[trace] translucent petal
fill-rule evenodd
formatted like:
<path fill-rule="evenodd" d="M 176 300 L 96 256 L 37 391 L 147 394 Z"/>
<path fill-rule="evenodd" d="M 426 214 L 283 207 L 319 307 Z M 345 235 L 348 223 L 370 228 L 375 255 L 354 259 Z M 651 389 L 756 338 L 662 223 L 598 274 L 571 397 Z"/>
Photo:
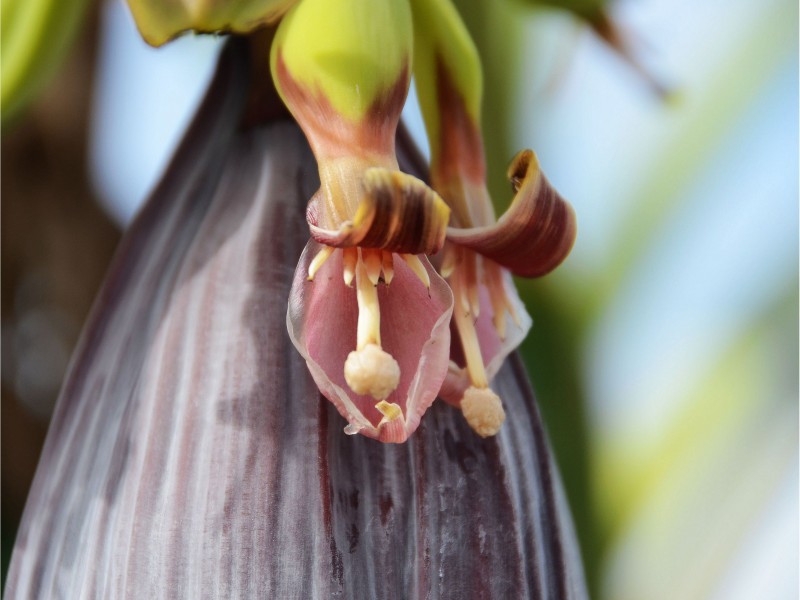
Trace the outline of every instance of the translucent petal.
<path fill-rule="evenodd" d="M 305 272 L 320 247 L 312 240 L 306 247 L 299 262 L 290 295 L 287 325 L 293 343 L 305 359 L 315 381 L 324 395 L 331 401 L 350 424 L 349 430 L 387 442 L 403 442 L 417 427 L 421 417 L 434 400 L 444 379 L 448 367 L 450 335 L 449 325 L 453 301 L 449 287 L 424 258 L 422 258 L 431 281 L 430 291 L 425 287 L 404 261 L 396 260 L 392 286 L 379 285 L 382 347 L 400 364 L 400 381 L 398 386 L 386 399 L 386 403 L 396 403 L 403 412 L 402 421 L 392 421 L 389 427 L 380 427 L 384 415 L 374 406 L 378 403 L 373 397 L 355 394 L 344 379 L 344 364 L 348 355 L 356 346 L 357 307 L 355 289 L 345 286 L 342 276 L 342 251 L 336 251 L 320 269 L 313 282 L 306 281 Z"/>

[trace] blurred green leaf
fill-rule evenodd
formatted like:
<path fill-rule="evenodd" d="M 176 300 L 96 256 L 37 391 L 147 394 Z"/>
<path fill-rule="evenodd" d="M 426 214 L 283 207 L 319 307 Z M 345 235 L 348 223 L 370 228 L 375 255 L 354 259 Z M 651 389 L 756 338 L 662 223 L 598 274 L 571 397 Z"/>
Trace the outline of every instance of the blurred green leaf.
<path fill-rule="evenodd" d="M 797 7 L 785 1 L 780 11 L 767 11 L 760 21 L 752 23 L 748 36 L 742 39 L 735 52 L 725 59 L 730 68 L 720 68 L 702 89 L 693 90 L 699 97 L 675 119 L 670 138 L 660 145 L 660 150 L 644 173 L 638 175 L 641 185 L 633 194 L 635 201 L 627 204 L 634 208 L 625 215 L 614 242 L 607 267 L 597 272 L 597 277 L 586 282 L 585 289 L 594 292 L 586 297 L 595 301 L 593 305 L 587 302 L 586 309 L 598 315 L 614 299 L 661 229 L 682 205 L 686 190 L 704 171 L 709 161 L 722 146 L 730 129 L 758 97 L 764 86 L 796 51 Z M 596 318 L 587 315 L 590 321 Z"/>
<path fill-rule="evenodd" d="M 610 0 L 517 0 L 518 3 L 529 7 L 544 7 L 562 10 L 570 13 L 582 21 L 591 26 L 599 20 L 604 19 L 609 7 L 613 2 Z"/>
<path fill-rule="evenodd" d="M 684 395 L 674 401 L 683 408 L 654 435 L 623 428 L 607 432 L 595 443 L 596 486 L 601 517 L 609 543 L 605 596 L 616 599 L 665 598 L 699 599 L 711 597 L 745 535 L 759 517 L 796 456 L 797 416 L 796 391 L 797 344 L 797 281 L 765 311 L 752 320 Z M 614 563 L 631 565 L 630 559 L 619 561 L 619 557 L 637 556 L 638 569 L 622 568 Z"/>
<path fill-rule="evenodd" d="M 0 99 L 3 127 L 14 120 L 44 85 L 60 64 L 80 28 L 89 0 L 2 0 L 0 16 L 0 73 L 2 88 Z"/>

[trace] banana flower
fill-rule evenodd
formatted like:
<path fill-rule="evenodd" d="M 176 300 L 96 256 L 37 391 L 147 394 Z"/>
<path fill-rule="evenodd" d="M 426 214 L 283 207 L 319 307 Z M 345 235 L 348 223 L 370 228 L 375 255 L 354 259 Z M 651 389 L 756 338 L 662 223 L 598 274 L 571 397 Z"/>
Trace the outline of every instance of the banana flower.
<path fill-rule="evenodd" d="M 486 187 L 482 136 L 479 125 L 482 77 L 477 51 L 450 0 L 272 0 L 238 3 L 212 2 L 203 4 L 202 19 L 171 21 L 171 9 L 151 0 L 130 0 L 143 34 L 152 43 L 162 43 L 185 27 L 200 31 L 238 29 L 240 24 L 278 23 L 269 58 L 273 80 L 283 101 L 307 137 L 318 164 L 321 187 L 310 199 L 306 215 L 311 236 L 298 265 L 289 302 L 287 324 L 290 338 L 305 360 L 318 387 L 349 423 L 345 430 L 388 442 L 405 442 L 437 395 L 460 408 L 471 427 L 482 437 L 496 434 L 506 417 L 501 400 L 488 386 L 510 352 L 523 340 L 532 325 L 510 276 L 539 277 L 564 261 L 575 239 L 575 218 L 571 206 L 557 194 L 541 173 L 536 156 L 528 149 L 514 157 L 508 172 L 514 194 L 510 209 L 497 221 Z M 394 147 L 398 123 L 413 70 L 431 148 L 431 187 L 399 169 Z M 182 16 L 199 14 L 191 0 L 183 0 L 172 7 Z M 426 258 L 444 248 L 438 274 Z"/>
<path fill-rule="evenodd" d="M 457 12 L 448 0 L 414 0 L 415 72 L 418 93 L 431 147 L 431 183 L 452 209 L 441 272 L 454 291 L 454 337 L 450 370 L 440 394 L 444 400 L 459 406 L 472 428 L 483 438 L 497 433 L 505 418 L 501 400 L 488 386 L 508 355 L 521 343 L 531 327 L 531 320 L 517 294 L 510 274 L 535 278 L 549 273 L 565 259 L 574 243 L 576 228 L 573 208 L 559 196 L 542 174 L 535 154 L 528 149 L 518 153 L 507 170 L 514 194 L 510 208 L 497 221 L 485 182 L 485 161 L 479 124 L 482 78 L 478 54 Z"/>
<path fill-rule="evenodd" d="M 346 433 L 359 433 L 387 442 L 403 442 L 417 427 L 421 417 L 435 399 L 447 372 L 452 293 L 424 256 L 438 252 L 443 245 L 450 211 L 444 201 L 422 181 L 399 170 L 395 150 L 396 130 L 408 90 L 412 60 L 412 17 L 407 1 L 350 0 L 334 3 L 324 0 L 302 0 L 282 20 L 272 45 L 271 62 L 274 82 L 285 103 L 305 133 L 318 162 L 321 187 L 309 202 L 307 217 L 312 239 L 302 253 L 290 295 L 287 323 L 291 339 L 304 358 L 320 390 L 349 422 Z"/>

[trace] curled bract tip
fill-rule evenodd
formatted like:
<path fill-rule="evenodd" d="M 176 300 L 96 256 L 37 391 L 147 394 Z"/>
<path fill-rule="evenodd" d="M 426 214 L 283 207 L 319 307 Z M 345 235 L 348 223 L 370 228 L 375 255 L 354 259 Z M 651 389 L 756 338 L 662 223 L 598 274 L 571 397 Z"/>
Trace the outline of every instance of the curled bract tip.
<path fill-rule="evenodd" d="M 577 231 L 576 219 L 572 206 L 562 198 L 542 173 L 535 153 L 530 150 L 523 150 L 514 157 L 508 170 L 508 176 L 515 194 L 510 207 L 494 224 L 466 228 L 450 227 L 447 236 L 448 240 L 463 247 L 468 248 L 508 269 L 516 275 L 526 277 L 540 277 L 550 272 L 563 262 L 569 254 L 574 244 Z"/>
<path fill-rule="evenodd" d="M 338 223 L 335 229 L 325 223 L 334 221 L 329 214 L 339 205 L 336 198 L 326 198 L 321 192 L 315 195 L 310 202 L 306 214 L 312 237 L 319 243 L 335 247 L 349 247 L 378 248 L 404 254 L 436 254 L 444 244 L 450 212 L 449 208 L 439 195 L 417 178 L 393 169 L 371 167 L 350 175 L 352 179 L 361 180 L 354 192 L 361 199 L 351 217 Z"/>

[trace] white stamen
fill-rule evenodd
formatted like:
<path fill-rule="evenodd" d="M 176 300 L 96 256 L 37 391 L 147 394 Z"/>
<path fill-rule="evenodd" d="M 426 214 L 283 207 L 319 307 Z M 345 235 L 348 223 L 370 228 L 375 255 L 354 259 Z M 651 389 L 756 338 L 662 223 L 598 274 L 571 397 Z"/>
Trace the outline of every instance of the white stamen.
<path fill-rule="evenodd" d="M 398 386 L 400 374 L 399 365 L 393 357 L 381 348 L 380 329 L 380 311 L 377 288 L 369 278 L 364 260 L 358 259 L 355 271 L 357 300 L 358 306 L 357 341 L 356 350 L 349 353 L 344 365 L 344 377 L 351 389 L 358 394 L 369 395 L 378 400 L 383 400 Z M 378 252 L 377 258 L 379 266 L 381 257 Z"/>
<path fill-rule="evenodd" d="M 471 313 L 471 309 L 470 302 L 468 294 L 463 291 L 463 289 L 458 293 L 458 298 L 461 304 L 462 312 L 469 314 Z"/>
<path fill-rule="evenodd" d="M 504 341 L 506 334 L 506 324 L 505 311 L 504 307 L 500 306 L 498 307 L 494 307 L 494 315 L 493 319 L 494 325 L 500 339 Z"/>
<path fill-rule="evenodd" d="M 358 261 L 358 248 L 343 248 L 343 274 L 345 283 L 349 288 L 352 284 L 352 282 L 355 275 L 356 266 Z"/>
<path fill-rule="evenodd" d="M 519 327 L 521 326 L 520 318 L 511 300 L 506 287 L 506 282 L 501 269 L 498 265 L 484 258 L 482 262 L 484 283 L 489 291 L 494 314 L 494 325 L 501 339 L 505 339 L 506 327 L 507 325 L 505 316 L 507 312 L 511 317 L 514 323 Z"/>
<path fill-rule="evenodd" d="M 476 319 L 480 316 L 480 307 L 478 289 L 478 285 L 474 285 L 469 288 L 470 303 L 472 311 L 473 317 Z"/>
<path fill-rule="evenodd" d="M 312 282 L 316 274 L 333 252 L 335 248 L 330 246 L 323 246 L 310 263 L 308 271 L 308 280 Z"/>
<path fill-rule="evenodd" d="M 488 382 L 479 343 L 472 316 L 468 311 L 458 310 L 454 310 L 454 317 L 464 353 L 466 361 L 466 367 L 471 381 L 476 387 L 484 388 L 488 386 Z M 462 295 L 463 291 L 457 284 L 453 292 L 457 295 Z"/>
<path fill-rule="evenodd" d="M 384 276 L 384 281 L 387 286 L 390 284 L 393 278 L 394 271 L 393 262 L 393 253 L 386 251 L 382 251 L 382 265 Z"/>
<path fill-rule="evenodd" d="M 368 344 L 376 344 L 379 348 L 381 343 L 380 334 L 380 311 L 377 288 L 369 279 L 363 260 L 359 259 L 356 268 L 356 284 L 358 311 L 357 334 L 357 349 L 362 349 Z"/>
<path fill-rule="evenodd" d="M 379 250 L 375 250 L 361 249 L 361 255 L 366 271 L 367 276 L 371 283 L 376 287 L 379 283 L 382 265 L 382 252 Z"/>
<path fill-rule="evenodd" d="M 470 427 L 479 435 L 484 438 L 497 434 L 505 419 L 505 413 L 499 396 L 488 388 L 469 387 L 465 392 L 461 404 L 461 410 Z"/>
<path fill-rule="evenodd" d="M 448 279 L 453 273 L 456 267 L 458 254 L 455 250 L 450 250 L 445 253 L 441 268 L 440 269 L 440 273 L 443 278 Z"/>
<path fill-rule="evenodd" d="M 412 254 L 401 254 L 401 256 L 415 274 L 427 288 L 430 288 L 430 278 L 423 264 L 417 256 Z"/>

